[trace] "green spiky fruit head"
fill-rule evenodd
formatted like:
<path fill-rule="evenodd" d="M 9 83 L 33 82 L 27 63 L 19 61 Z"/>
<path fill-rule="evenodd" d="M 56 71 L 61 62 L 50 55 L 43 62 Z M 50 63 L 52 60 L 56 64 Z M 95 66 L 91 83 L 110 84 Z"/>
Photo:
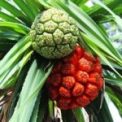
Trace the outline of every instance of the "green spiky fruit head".
<path fill-rule="evenodd" d="M 68 14 L 61 10 L 54 8 L 52 8 L 45 11 L 41 14 L 37 16 L 32 26 L 30 33 L 31 34 L 33 38 L 33 42 L 32 45 L 35 51 L 41 55 L 42 56 L 49 59 L 61 58 L 68 55 L 72 52 L 75 47 L 78 40 L 79 30 L 75 24 L 74 21 Z"/>

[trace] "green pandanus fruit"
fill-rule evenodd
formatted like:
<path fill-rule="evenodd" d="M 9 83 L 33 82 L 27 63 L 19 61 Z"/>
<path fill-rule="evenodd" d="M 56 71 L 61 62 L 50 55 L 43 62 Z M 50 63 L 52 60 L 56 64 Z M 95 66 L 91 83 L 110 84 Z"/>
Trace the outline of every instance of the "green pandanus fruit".
<path fill-rule="evenodd" d="M 76 26 L 74 21 L 68 14 L 61 10 L 54 8 L 52 8 L 45 11 L 41 14 L 38 15 L 35 20 L 31 28 L 30 36 L 31 35 L 33 39 L 33 41 L 32 45 L 34 50 L 42 56 L 49 59 L 61 58 L 68 55 L 72 52 L 75 47 L 76 43 L 78 42 L 79 30 L 77 26 Z"/>

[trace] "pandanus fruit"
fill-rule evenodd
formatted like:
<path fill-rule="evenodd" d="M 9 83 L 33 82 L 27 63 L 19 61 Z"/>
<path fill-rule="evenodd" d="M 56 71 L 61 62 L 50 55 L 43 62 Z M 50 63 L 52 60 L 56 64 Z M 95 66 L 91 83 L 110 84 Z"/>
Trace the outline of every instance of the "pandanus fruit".
<path fill-rule="evenodd" d="M 101 65 L 98 57 L 95 57 L 91 54 L 85 51 L 86 50 L 82 48 L 78 45 L 77 45 L 74 51 L 68 56 L 67 56 L 59 61 L 57 63 L 54 67 L 47 81 L 47 85 L 49 93 L 49 96 L 51 99 L 56 101 L 59 108 L 64 109 L 73 109 L 79 107 L 84 107 L 91 103 L 98 95 L 100 90 L 102 89 L 104 81 L 102 77 L 102 67 Z"/>

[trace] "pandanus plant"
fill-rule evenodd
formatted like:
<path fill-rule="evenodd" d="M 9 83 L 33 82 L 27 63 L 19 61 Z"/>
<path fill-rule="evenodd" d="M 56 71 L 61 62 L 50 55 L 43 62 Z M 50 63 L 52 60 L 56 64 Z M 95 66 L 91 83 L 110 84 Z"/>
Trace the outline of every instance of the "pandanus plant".
<path fill-rule="evenodd" d="M 121 0 L 103 0 L 103 2 L 96 0 L 92 0 L 92 6 L 88 6 L 89 0 L 9 0 L 11 1 L 1 0 L 0 3 L 0 74 L 0 122 L 55 122 L 59 121 L 68 122 L 85 122 L 85 118 L 92 122 L 113 122 L 114 118 L 111 112 L 109 103 L 115 105 L 118 112 L 118 116 L 122 116 L 122 100 L 121 96 L 122 92 L 122 62 L 121 47 L 115 46 L 113 45 L 116 40 L 121 40 L 122 20 L 121 18 L 122 12 L 121 8 L 122 4 Z M 118 32 L 118 34 L 114 33 L 114 36 L 109 34 L 113 31 L 113 25 Z M 112 27 L 106 27 L 109 23 Z"/>

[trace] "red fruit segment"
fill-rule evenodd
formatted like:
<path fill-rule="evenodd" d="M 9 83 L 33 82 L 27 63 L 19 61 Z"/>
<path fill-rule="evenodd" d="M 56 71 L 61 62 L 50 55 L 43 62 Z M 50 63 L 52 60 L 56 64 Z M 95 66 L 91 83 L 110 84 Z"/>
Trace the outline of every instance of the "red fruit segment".
<path fill-rule="evenodd" d="M 76 80 L 81 83 L 86 83 L 89 77 L 88 73 L 87 73 L 83 71 L 81 71 L 79 70 L 76 74 Z"/>
<path fill-rule="evenodd" d="M 75 74 L 75 66 L 72 64 L 64 64 L 61 70 L 61 72 L 65 75 L 71 75 Z"/>
<path fill-rule="evenodd" d="M 88 97 L 84 95 L 82 96 L 81 96 L 77 98 L 76 97 L 76 101 L 80 106 L 84 107 L 90 103 L 90 101 Z"/>
<path fill-rule="evenodd" d="M 81 58 L 79 61 L 79 69 L 83 71 L 90 72 L 92 70 L 92 66 L 93 64 L 89 61 L 84 58 Z"/>
<path fill-rule="evenodd" d="M 89 80 L 88 78 L 89 82 L 96 84 L 97 84 L 99 79 L 100 79 L 101 76 L 97 73 L 95 72 L 96 73 L 91 73 L 89 76 Z"/>
<path fill-rule="evenodd" d="M 96 84 L 96 78 L 92 77 L 89 77 L 88 81 L 92 83 Z"/>
<path fill-rule="evenodd" d="M 98 90 L 96 86 L 92 84 L 89 83 L 86 88 L 86 89 L 85 93 L 90 96 L 91 96 L 97 92 Z"/>
<path fill-rule="evenodd" d="M 63 83 L 62 81 L 63 86 L 67 88 L 67 89 L 71 89 L 74 85 L 76 81 L 75 81 L 74 77 L 70 76 L 66 76 L 64 77 L 63 78 Z"/>
<path fill-rule="evenodd" d="M 103 79 L 100 74 L 99 74 L 95 72 L 96 73 L 91 73 L 89 79 L 88 80 L 89 82 L 97 85 L 99 90 L 103 87 L 103 81 L 104 83 Z"/>
<path fill-rule="evenodd" d="M 85 95 L 86 93 L 89 97 L 90 95 L 91 100 L 93 100 L 98 94 L 98 90 L 97 86 L 90 84 L 88 84 L 86 88 Z"/>
<path fill-rule="evenodd" d="M 70 91 L 63 87 L 60 87 L 59 90 L 59 94 L 63 97 L 71 97 Z"/>
<path fill-rule="evenodd" d="M 76 83 L 73 89 L 72 94 L 74 96 L 79 96 L 83 94 L 84 90 L 84 86 L 79 83 Z"/>

